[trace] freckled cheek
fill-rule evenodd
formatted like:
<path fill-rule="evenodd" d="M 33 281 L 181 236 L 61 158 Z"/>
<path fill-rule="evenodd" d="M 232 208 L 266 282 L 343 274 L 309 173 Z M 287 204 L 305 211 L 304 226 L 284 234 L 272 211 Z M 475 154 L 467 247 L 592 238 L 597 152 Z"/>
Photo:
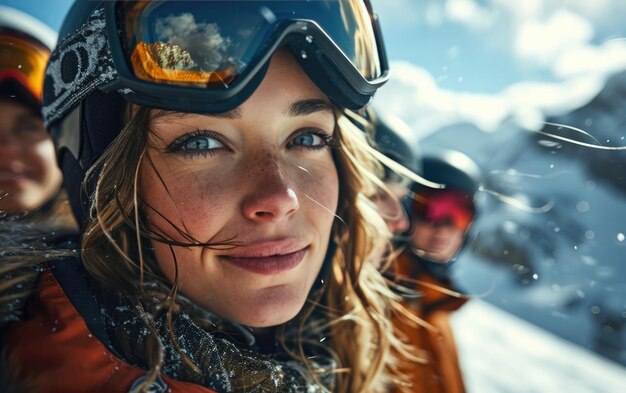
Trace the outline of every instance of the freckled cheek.
<path fill-rule="evenodd" d="M 183 173 L 178 171 L 159 171 L 164 183 L 154 174 L 154 169 L 141 170 L 145 180 L 142 183 L 142 193 L 146 201 L 163 216 L 173 223 L 180 229 L 187 230 L 189 235 L 200 241 L 207 241 L 214 236 L 228 219 L 228 214 L 232 209 L 227 203 L 233 199 L 230 185 L 226 184 L 220 177 L 213 174 L 200 171 L 188 172 Z M 151 209 L 147 209 L 147 213 L 152 224 L 158 227 L 176 239 L 181 240 L 174 229 L 170 224 Z M 164 184 L 168 186 L 166 190 Z"/>
<path fill-rule="evenodd" d="M 329 164 L 317 166 L 309 166 L 307 174 L 299 173 L 294 177 L 297 182 L 297 189 L 299 192 L 302 205 L 308 204 L 312 204 L 315 215 L 320 211 L 321 206 L 329 210 L 335 214 L 338 203 L 339 184 L 337 172 L 334 164 L 330 165 Z"/>
<path fill-rule="evenodd" d="M 212 184 L 209 180 L 205 181 L 199 180 L 194 182 L 186 187 L 182 187 L 177 190 L 178 197 L 174 199 L 180 201 L 179 210 L 182 218 L 192 235 L 202 241 L 207 241 L 226 223 L 233 212 L 233 207 L 228 204 L 228 201 L 232 201 L 234 197 L 227 186 L 223 184 Z"/>

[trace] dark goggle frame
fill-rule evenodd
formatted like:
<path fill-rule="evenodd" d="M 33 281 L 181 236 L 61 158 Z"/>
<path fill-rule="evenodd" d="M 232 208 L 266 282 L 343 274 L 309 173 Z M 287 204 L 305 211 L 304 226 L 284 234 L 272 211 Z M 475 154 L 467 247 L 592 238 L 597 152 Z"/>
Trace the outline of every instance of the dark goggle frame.
<path fill-rule="evenodd" d="M 104 3 L 107 33 L 112 59 L 118 76 L 112 81 L 101 88 L 105 91 L 133 91 L 123 97 L 126 101 L 152 107 L 184 112 L 217 113 L 229 111 L 244 102 L 259 85 L 268 67 L 270 58 L 278 48 L 283 47 L 290 49 L 309 76 L 331 100 L 340 106 L 350 109 L 359 109 L 366 105 L 378 88 L 388 80 L 388 63 L 378 21 L 372 10 L 369 0 L 362 0 L 367 7 L 376 41 L 381 72 L 381 76 L 367 81 L 327 33 L 314 20 L 286 19 L 277 21 L 273 26 L 273 31 L 259 49 L 247 68 L 229 88 L 219 90 L 159 83 L 143 80 L 134 75 L 129 66 L 128 55 L 124 50 L 116 8 L 117 2 L 112 1 Z M 299 56 L 302 50 L 308 51 L 305 59 Z"/>

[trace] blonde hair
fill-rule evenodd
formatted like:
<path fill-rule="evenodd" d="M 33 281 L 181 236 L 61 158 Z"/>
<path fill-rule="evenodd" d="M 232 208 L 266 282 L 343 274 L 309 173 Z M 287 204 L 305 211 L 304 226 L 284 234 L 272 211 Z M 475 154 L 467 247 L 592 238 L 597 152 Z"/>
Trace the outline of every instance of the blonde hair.
<path fill-rule="evenodd" d="M 308 319 L 316 309 L 322 309 L 327 317 L 325 328 L 331 332 L 331 352 L 337 364 L 335 392 L 364 392 L 387 391 L 396 357 L 407 352 L 394 337 L 390 314 L 396 308 L 397 298 L 387 285 L 382 275 L 368 260 L 368 255 L 375 249 L 377 239 L 388 239 L 390 235 L 383 221 L 366 198 L 380 183 L 374 173 L 377 165 L 365 136 L 342 112 L 337 111 L 336 147 L 334 153 L 340 181 L 338 217 L 333 227 L 333 239 L 337 246 L 328 279 L 316 300 L 311 298 L 298 317 L 299 324 L 296 336 L 300 339 Z M 147 108 L 139 108 L 122 131 L 89 172 L 86 183 L 95 184 L 89 221 L 82 240 L 83 261 L 87 270 L 98 279 L 115 288 L 141 296 L 144 276 L 148 275 L 171 288 L 170 293 L 161 297 L 171 314 L 180 308 L 176 294 L 178 283 L 169 284 L 151 256 L 142 250 L 142 238 L 148 238 L 174 245 L 172 241 L 152 232 L 143 221 L 137 187 L 139 170 L 147 144 L 151 111 Z M 147 349 L 152 378 L 148 378 L 147 384 L 157 376 L 162 360 L 162 349 L 158 347 L 158 340 L 153 340 Z M 314 370 L 300 343 L 297 348 L 287 348 L 287 352 Z M 194 246 L 215 247 L 224 245 L 193 243 Z"/>

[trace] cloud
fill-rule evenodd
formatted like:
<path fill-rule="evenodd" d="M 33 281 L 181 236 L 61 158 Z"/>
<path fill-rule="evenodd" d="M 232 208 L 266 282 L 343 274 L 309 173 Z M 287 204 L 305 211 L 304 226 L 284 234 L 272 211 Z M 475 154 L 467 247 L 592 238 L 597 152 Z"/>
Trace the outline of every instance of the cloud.
<path fill-rule="evenodd" d="M 561 10 L 554 13 L 546 21 L 532 20 L 520 25 L 515 41 L 514 52 L 518 57 L 531 63 L 537 63 L 544 66 L 550 66 L 553 61 L 563 53 L 569 50 L 587 46 L 593 37 L 594 29 L 590 22 L 573 12 L 565 10 Z"/>
<path fill-rule="evenodd" d="M 578 12 L 588 9 L 575 1 L 571 3 L 580 5 L 571 9 L 560 9 L 550 14 L 548 18 L 529 20 L 521 23 L 516 31 L 515 44 L 513 48 L 513 55 L 522 61 L 528 66 L 536 66 L 547 70 L 556 78 L 564 81 L 570 78 L 589 76 L 607 77 L 611 74 L 626 68 L 626 41 L 622 39 L 616 39 L 598 43 L 599 34 L 597 30 L 603 26 L 604 22 L 595 19 L 605 16 L 607 22 L 615 19 L 614 15 L 607 14 L 609 8 L 602 12 L 598 10 L 587 15 Z M 606 0 L 599 5 L 606 5 L 612 1 Z"/>
<path fill-rule="evenodd" d="M 433 76 L 424 69 L 406 62 L 392 62 L 392 78 L 377 94 L 373 104 L 382 112 L 388 112 L 399 117 L 408 123 L 416 134 L 423 138 L 443 127 L 459 123 L 471 123 L 486 132 L 496 131 L 505 120 L 511 120 L 528 129 L 540 129 L 546 116 L 567 112 L 585 104 L 598 93 L 604 82 L 604 78 L 573 78 L 563 82 L 553 83 L 520 82 L 510 86 L 497 94 L 480 94 L 447 90 L 440 87 Z"/>
<path fill-rule="evenodd" d="M 474 0 L 450 0 L 446 1 L 436 0 L 422 0 L 418 1 L 412 0 L 373 0 L 374 8 L 384 21 L 393 21 L 395 26 L 415 26 L 416 24 L 434 27 L 440 26 L 444 23 L 450 21 L 471 26 L 477 28 L 482 28 L 487 26 L 493 16 L 490 9 L 479 6 Z"/>
<path fill-rule="evenodd" d="M 504 120 L 510 119 L 529 129 L 538 129 L 546 117 L 567 112 L 585 104 L 598 93 L 609 76 L 626 68 L 626 43 L 623 17 L 626 13 L 626 0 L 600 0 L 591 2 L 587 0 L 527 0 L 521 1 L 499 0 L 424 0 L 417 2 L 406 0 L 391 1 L 381 5 L 378 0 L 378 12 L 393 12 L 394 27 L 406 28 L 405 21 L 413 21 L 420 30 L 446 36 L 446 29 L 455 25 L 449 36 L 456 40 L 448 51 L 449 59 L 467 62 L 468 73 L 480 66 L 481 71 L 489 72 L 489 57 L 471 59 L 458 53 L 470 53 L 478 45 L 489 48 L 479 53 L 489 55 L 510 56 L 518 69 L 512 72 L 539 77 L 543 82 L 520 81 L 503 88 L 495 94 L 483 94 L 446 90 L 439 85 L 437 78 L 424 69 L 406 62 L 392 62 L 392 77 L 387 86 L 381 89 L 374 101 L 374 105 L 407 121 L 419 135 L 424 136 L 445 126 L 463 122 L 471 123 L 487 132 L 497 130 Z M 466 26 L 467 34 L 463 37 L 457 33 L 460 27 Z M 384 10 L 388 3 L 392 10 Z"/>
<path fill-rule="evenodd" d="M 599 46 L 583 46 L 575 47 L 561 53 L 554 61 L 552 65 L 553 72 L 558 78 L 565 79 L 581 75 L 608 75 L 626 69 L 626 41 L 622 40 L 612 40 L 606 42 Z"/>
<path fill-rule="evenodd" d="M 425 0 L 411 4 L 406 0 L 389 2 L 395 23 L 402 25 L 404 20 L 437 28 L 445 28 L 451 24 L 465 26 L 468 31 L 467 42 L 460 42 L 458 47 L 470 48 L 476 45 L 488 47 L 491 52 L 511 56 L 521 70 L 530 74 L 547 74 L 564 82 L 570 78 L 593 75 L 604 77 L 626 67 L 626 43 L 623 17 L 626 13 L 626 0 L 600 0 L 591 2 L 587 0 L 527 0 L 521 1 L 499 0 Z M 614 42 L 602 42 L 608 38 L 619 38 Z"/>
<path fill-rule="evenodd" d="M 541 23 L 550 18 L 553 13 L 564 10 L 577 15 L 594 25 L 603 34 L 609 31 L 621 30 L 623 26 L 623 15 L 626 15 L 626 2 L 622 0 L 567 0 L 526 0 L 522 1 L 500 0 L 395 0 L 373 0 L 375 10 L 386 20 L 391 20 L 395 25 L 404 26 L 418 23 L 436 27 L 448 22 L 465 25 L 471 28 L 496 26 L 500 28 L 508 26 L 514 37 L 516 31 L 525 23 L 537 22 Z"/>
<path fill-rule="evenodd" d="M 222 36 L 217 24 L 197 23 L 193 14 L 189 13 L 183 13 L 177 16 L 171 15 L 157 20 L 155 26 L 155 32 L 158 39 L 167 43 L 178 46 L 188 51 L 194 61 L 205 71 L 216 71 L 228 57 L 226 52 L 230 45 L 230 39 Z"/>
<path fill-rule="evenodd" d="M 604 77 L 625 67 L 626 45 L 625 41 L 599 44 L 603 37 L 611 36 L 624 31 L 623 17 L 626 13 L 626 2 L 619 0 L 600 0 L 592 2 L 585 0 L 572 0 L 565 2 L 558 0 L 531 0 L 521 1 L 499 0 L 489 0 L 481 7 L 473 0 L 450 0 L 445 3 L 449 9 L 452 3 L 476 3 L 472 6 L 465 4 L 462 9 L 471 10 L 477 15 L 485 10 L 490 10 L 491 24 L 487 24 L 482 39 L 496 41 L 503 46 L 510 46 L 510 54 L 525 66 L 546 70 L 556 78 L 564 80 L 568 78 L 595 74 Z M 466 18 L 453 17 L 454 13 L 448 13 L 448 18 L 453 22 L 466 24 L 471 30 L 477 27 L 471 12 L 465 11 Z"/>
<path fill-rule="evenodd" d="M 489 28 L 493 23 L 493 19 L 495 15 L 493 11 L 486 8 L 482 7 L 472 0 L 450 0 L 444 3 L 444 13 L 450 21 L 456 22 L 466 25 L 471 28 L 479 30 Z"/>
<path fill-rule="evenodd" d="M 395 26 L 405 27 L 423 23 L 426 15 L 426 11 L 433 0 L 428 0 L 424 2 L 417 2 L 414 0 L 372 0 L 374 10 L 375 10 L 385 24 L 391 22 Z M 435 19 L 439 19 L 435 15 Z"/>

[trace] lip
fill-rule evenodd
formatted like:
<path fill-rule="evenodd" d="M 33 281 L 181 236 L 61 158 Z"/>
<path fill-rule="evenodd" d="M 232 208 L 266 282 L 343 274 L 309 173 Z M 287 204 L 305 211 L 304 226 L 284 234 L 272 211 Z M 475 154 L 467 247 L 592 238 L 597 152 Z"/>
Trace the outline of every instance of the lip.
<path fill-rule="evenodd" d="M 23 182 L 26 178 L 24 175 L 18 174 L 11 172 L 4 172 L 0 171 L 0 187 L 3 187 L 16 186 Z"/>
<path fill-rule="evenodd" d="M 448 239 L 436 239 L 432 241 L 431 240 L 430 247 L 433 252 L 445 250 L 448 246 L 450 242 Z"/>
<path fill-rule="evenodd" d="M 221 260 L 237 267 L 257 274 L 266 275 L 272 275 L 288 271 L 299 265 L 308 251 L 309 245 L 301 241 L 293 239 L 286 239 L 275 241 L 264 241 L 255 243 L 234 249 L 227 255 L 218 255 Z"/>

